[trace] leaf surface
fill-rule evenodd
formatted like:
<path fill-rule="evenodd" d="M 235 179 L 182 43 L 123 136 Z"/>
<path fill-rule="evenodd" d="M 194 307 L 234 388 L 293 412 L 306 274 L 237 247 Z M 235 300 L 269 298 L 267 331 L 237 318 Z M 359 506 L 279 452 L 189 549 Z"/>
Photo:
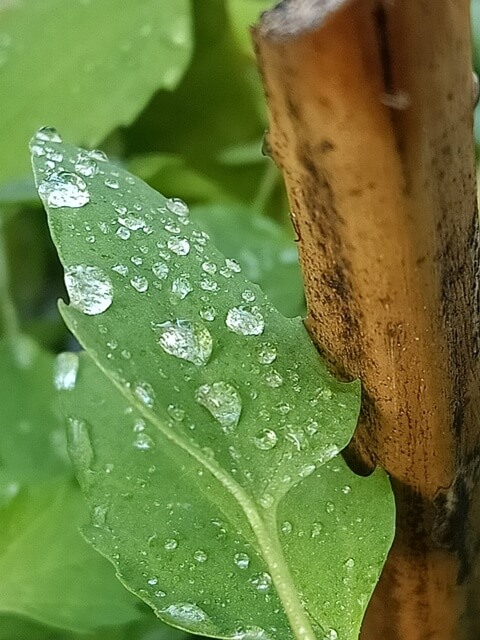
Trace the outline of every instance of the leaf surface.
<path fill-rule="evenodd" d="M 71 304 L 61 306 L 65 320 L 92 358 L 83 360 L 76 387 L 62 394 L 69 421 L 70 451 L 93 517 L 87 535 L 94 545 L 115 564 L 123 582 L 152 606 L 161 619 L 186 630 L 226 638 L 272 638 L 312 640 L 339 632 L 328 624 L 332 617 L 352 640 L 358 631 L 363 607 L 371 592 L 391 540 L 393 528 L 392 500 L 387 481 L 380 473 L 366 479 L 356 478 L 342 463 L 335 461 L 336 471 L 324 466 L 348 443 L 356 423 L 359 406 L 358 384 L 339 383 L 329 375 L 299 319 L 286 319 L 268 302 L 260 288 L 244 279 L 237 262 L 224 258 L 190 219 L 184 203 L 166 199 L 123 170 L 99 159 L 89 176 L 72 172 L 85 152 L 55 140 L 47 143 L 62 156 L 61 167 L 52 168 L 35 148 L 44 143 L 36 137 L 32 146 L 36 183 L 48 212 L 52 235 L 65 268 Z M 342 556 L 305 558 L 302 539 L 309 534 L 295 503 L 289 502 L 289 492 L 306 484 L 302 500 L 319 492 L 326 482 L 338 489 L 331 498 L 340 519 L 326 528 L 343 541 Z M 329 586 L 329 609 L 307 594 L 302 568 L 313 560 L 318 581 L 329 565 L 340 581 Z M 379 508 L 368 513 L 340 487 L 362 485 Z M 355 517 L 363 517 L 370 540 L 365 558 L 357 558 L 358 532 L 350 526 Z M 284 542 L 278 512 L 302 525 L 303 535 Z M 350 549 L 363 577 L 341 587 L 347 570 L 343 550 Z M 308 501 L 308 515 L 316 517 L 316 500 Z M 361 572 L 364 561 L 372 567 L 372 573 Z"/>
<path fill-rule="evenodd" d="M 86 520 L 86 510 L 83 498 L 75 485 L 59 480 L 43 483 L 22 493 L 0 513 L 0 612 L 21 615 L 46 624 L 79 632 L 88 632 L 104 625 L 124 623 L 139 617 L 136 601 L 112 578 L 111 569 L 107 562 L 99 562 L 99 558 L 78 533 L 78 529 Z"/>
<path fill-rule="evenodd" d="M 179 81 L 189 62 L 192 46 L 190 27 L 190 8 L 188 0 L 138 0 L 125 4 L 120 11 L 117 0 L 106 0 L 65 2 L 61 0 L 24 0 L 20 2 L 7 2 L 4 7 L 0 6 L 0 93 L 3 99 L 0 114 L 0 136 L 2 140 L 2 162 L 0 166 L 0 182 L 20 175 L 28 168 L 28 156 L 25 150 L 31 131 L 51 121 L 59 122 L 72 139 L 95 146 L 116 127 L 129 124 L 141 110 L 155 91 L 161 88 L 172 89 Z"/>

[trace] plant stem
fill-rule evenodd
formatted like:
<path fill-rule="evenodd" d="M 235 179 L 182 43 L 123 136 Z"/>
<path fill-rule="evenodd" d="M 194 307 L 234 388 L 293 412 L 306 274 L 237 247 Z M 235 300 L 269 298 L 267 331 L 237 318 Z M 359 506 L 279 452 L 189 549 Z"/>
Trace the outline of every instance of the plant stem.
<path fill-rule="evenodd" d="M 274 162 L 268 161 L 266 168 L 263 175 L 257 192 L 251 204 L 251 208 L 258 212 L 264 213 L 269 199 L 270 198 L 280 176 L 279 172 Z"/>
<path fill-rule="evenodd" d="M 19 326 L 17 314 L 11 297 L 10 290 L 8 260 L 6 248 L 5 234 L 4 230 L 5 224 L 2 220 L 0 211 L 0 313 L 3 329 L 3 333 L 9 344 L 13 346 L 15 343 L 19 333 Z"/>

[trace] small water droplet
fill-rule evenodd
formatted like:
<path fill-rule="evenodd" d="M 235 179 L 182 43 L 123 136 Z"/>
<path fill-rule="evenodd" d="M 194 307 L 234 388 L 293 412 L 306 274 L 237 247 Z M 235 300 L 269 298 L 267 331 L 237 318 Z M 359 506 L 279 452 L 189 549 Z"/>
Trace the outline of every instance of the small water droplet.
<path fill-rule="evenodd" d="M 90 469 L 94 459 L 94 454 L 87 423 L 83 420 L 75 418 L 70 418 L 68 421 L 68 428 L 70 436 L 71 445 L 75 452 L 75 456 L 82 469 Z"/>
<path fill-rule="evenodd" d="M 147 584 L 151 586 L 156 586 L 158 583 L 158 578 L 156 577 L 152 577 L 147 580 Z"/>
<path fill-rule="evenodd" d="M 185 411 L 176 405 L 171 404 L 167 406 L 167 411 L 174 421 L 179 422 L 183 421 L 185 417 Z"/>
<path fill-rule="evenodd" d="M 283 378 L 279 372 L 275 369 L 270 369 L 272 370 L 267 371 L 264 376 L 264 380 L 266 385 L 272 388 L 277 388 L 283 385 Z"/>
<path fill-rule="evenodd" d="M 236 260 L 227 258 L 225 260 L 225 264 L 227 268 L 235 273 L 240 273 L 241 271 L 241 267 L 240 265 Z"/>
<path fill-rule="evenodd" d="M 249 581 L 258 591 L 263 592 L 267 592 L 271 587 L 272 583 L 272 579 L 270 575 L 266 572 L 262 572 L 252 577 Z"/>
<path fill-rule="evenodd" d="M 333 502 L 329 501 L 327 501 L 325 505 L 325 509 L 327 513 L 331 513 L 335 510 L 335 506 Z"/>
<path fill-rule="evenodd" d="M 210 275 L 214 275 L 217 271 L 217 266 L 214 262 L 208 261 L 206 261 L 202 263 L 202 267 L 203 271 L 204 271 Z"/>
<path fill-rule="evenodd" d="M 88 155 L 95 160 L 101 162 L 107 162 L 108 160 L 107 156 L 102 150 L 96 149 L 94 149 L 90 151 L 89 150 Z"/>
<path fill-rule="evenodd" d="M 153 449 L 155 447 L 155 443 L 149 435 L 143 432 L 139 432 L 134 440 L 134 447 L 141 451 L 145 451 Z"/>
<path fill-rule="evenodd" d="M 161 280 L 165 280 L 167 277 L 169 273 L 169 268 L 168 266 L 165 262 L 159 261 L 155 263 L 154 263 L 152 267 L 152 271 L 155 276 Z"/>
<path fill-rule="evenodd" d="M 119 184 L 117 180 L 113 178 L 110 177 L 106 177 L 104 181 L 105 186 L 107 186 L 107 187 L 115 190 L 119 189 Z"/>
<path fill-rule="evenodd" d="M 60 143 L 63 141 L 60 135 L 57 130 L 52 127 L 43 126 L 39 129 L 36 134 L 36 139 L 43 142 Z"/>
<path fill-rule="evenodd" d="M 195 394 L 195 398 L 197 402 L 207 409 L 226 431 L 235 427 L 239 421 L 242 408 L 241 398 L 237 390 L 231 384 L 221 381 L 210 384 L 205 384 L 198 387 Z"/>
<path fill-rule="evenodd" d="M 168 249 L 174 253 L 179 256 L 185 256 L 189 254 L 190 250 L 190 244 L 187 238 L 175 236 L 173 237 L 169 237 L 167 244 Z"/>
<path fill-rule="evenodd" d="M 149 407 L 152 407 L 154 403 L 155 394 L 152 387 L 149 383 L 145 382 L 141 382 L 136 385 L 134 392 L 136 397 L 144 404 Z"/>
<path fill-rule="evenodd" d="M 128 267 L 122 264 L 118 264 L 114 266 L 113 265 L 112 270 L 120 275 L 124 276 L 124 277 L 128 275 Z"/>
<path fill-rule="evenodd" d="M 200 288 L 205 291 L 211 292 L 215 292 L 219 290 L 219 286 L 213 279 L 209 278 L 202 278 L 200 281 Z"/>
<path fill-rule="evenodd" d="M 303 478 L 305 478 L 312 474 L 315 470 L 317 465 L 313 464 L 305 464 L 300 468 L 299 472 L 299 476 Z"/>
<path fill-rule="evenodd" d="M 264 493 L 259 499 L 259 503 L 263 508 L 268 509 L 272 507 L 274 503 L 274 497 L 269 493 Z"/>
<path fill-rule="evenodd" d="M 258 358 L 259 363 L 266 365 L 272 364 L 276 360 L 277 356 L 277 350 L 275 345 L 269 342 L 267 342 L 260 345 L 257 352 Z"/>
<path fill-rule="evenodd" d="M 201 318 L 205 320 L 210 322 L 216 319 L 216 311 L 214 307 L 210 306 L 200 310 L 199 314 Z"/>
<path fill-rule="evenodd" d="M 254 292 L 249 289 L 245 289 L 242 294 L 242 298 L 245 302 L 250 303 L 254 301 L 256 297 Z"/>
<path fill-rule="evenodd" d="M 140 275 L 135 275 L 137 276 L 132 277 L 130 281 L 130 283 L 135 290 L 140 293 L 143 293 L 147 291 L 149 286 L 148 280 L 145 277 Z"/>
<path fill-rule="evenodd" d="M 179 198 L 171 198 L 166 200 L 165 204 L 168 210 L 176 215 L 180 217 L 189 217 L 189 207 L 184 201 Z"/>
<path fill-rule="evenodd" d="M 284 521 L 281 525 L 281 532 L 286 535 L 290 534 L 292 532 L 293 528 L 292 524 L 288 521 Z"/>
<path fill-rule="evenodd" d="M 159 344 L 166 353 L 181 359 L 189 361 L 198 366 L 206 365 L 212 353 L 213 345 L 213 341 L 210 333 L 207 328 L 200 323 L 193 323 L 189 321 L 179 319 L 174 322 L 169 321 L 159 324 L 152 325 L 153 330 L 157 333 Z"/>
<path fill-rule="evenodd" d="M 323 530 L 323 524 L 319 522 L 314 522 L 312 526 L 310 537 L 313 538 L 320 536 Z"/>
<path fill-rule="evenodd" d="M 75 163 L 75 172 L 85 177 L 92 177 L 98 173 L 98 166 L 94 158 L 88 153 L 81 151 L 77 156 Z"/>
<path fill-rule="evenodd" d="M 241 569 L 246 569 L 249 567 L 250 563 L 250 557 L 245 553 L 236 553 L 234 557 L 234 561 L 237 566 Z"/>
<path fill-rule="evenodd" d="M 351 491 L 351 487 L 350 485 L 346 485 L 342 487 L 342 493 L 344 493 L 346 495 L 350 493 Z"/>
<path fill-rule="evenodd" d="M 208 558 L 208 555 L 202 550 L 196 550 L 194 554 L 194 558 L 197 562 L 202 563 L 206 562 Z"/>
<path fill-rule="evenodd" d="M 47 179 L 42 181 L 38 187 L 38 192 L 43 202 L 50 208 L 59 208 L 63 207 L 70 208 L 80 208 L 89 203 L 90 199 L 90 195 L 87 189 L 86 183 L 76 174 L 64 171 L 60 171 L 51 174 Z"/>
<path fill-rule="evenodd" d="M 336 640 L 338 639 L 338 635 L 337 631 L 333 629 L 329 629 L 325 635 L 324 638 L 324 640 Z"/>
<path fill-rule="evenodd" d="M 243 307 L 233 307 L 228 311 L 226 319 L 226 326 L 234 333 L 247 336 L 256 336 L 262 334 L 265 326 L 263 317 L 257 307 L 253 307 L 249 310 Z"/>
<path fill-rule="evenodd" d="M 70 305 L 88 315 L 97 315 L 102 313 L 108 309 L 112 303 L 113 299 L 113 288 L 110 278 L 100 269 L 94 266 L 80 265 L 76 265 L 65 268 L 65 285 L 70 298 Z"/>
<path fill-rule="evenodd" d="M 186 297 L 193 289 L 189 276 L 185 274 L 173 280 L 171 288 L 172 293 L 181 300 L 185 299 Z"/>
<path fill-rule="evenodd" d="M 57 355 L 54 366 L 54 385 L 57 390 L 73 390 L 75 387 L 79 364 L 78 354 L 65 352 Z"/>
<path fill-rule="evenodd" d="M 261 450 L 271 450 L 276 446 L 277 442 L 277 436 L 276 432 L 270 429 L 264 429 L 255 436 L 254 443 L 257 448 Z"/>
<path fill-rule="evenodd" d="M 164 548 L 167 550 L 171 551 L 177 549 L 178 545 L 178 540 L 171 538 L 173 539 L 167 539 L 164 545 Z"/>
<path fill-rule="evenodd" d="M 125 240 L 129 240 L 131 236 L 131 233 L 129 229 L 125 227 L 122 226 L 117 229 L 116 234 L 120 239 Z"/>
<path fill-rule="evenodd" d="M 344 566 L 348 569 L 353 569 L 355 565 L 355 561 L 354 559 L 350 557 L 345 561 Z"/>
<path fill-rule="evenodd" d="M 119 215 L 117 219 L 118 223 L 130 230 L 135 231 L 141 229 L 145 226 L 145 221 L 141 218 L 131 213 L 125 212 L 125 214 Z"/>
<path fill-rule="evenodd" d="M 101 528 L 106 522 L 106 518 L 108 511 L 107 507 L 103 505 L 98 505 L 93 508 L 91 515 L 91 521 L 93 526 L 97 528 Z"/>

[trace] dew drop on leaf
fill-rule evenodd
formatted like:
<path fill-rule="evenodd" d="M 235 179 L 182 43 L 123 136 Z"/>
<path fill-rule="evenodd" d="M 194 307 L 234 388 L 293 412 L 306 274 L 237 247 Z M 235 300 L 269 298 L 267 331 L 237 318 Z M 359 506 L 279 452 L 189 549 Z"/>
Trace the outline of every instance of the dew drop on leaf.
<path fill-rule="evenodd" d="M 268 365 L 273 363 L 277 357 L 277 350 L 274 344 L 267 342 L 260 345 L 258 349 L 258 360 L 260 364 Z"/>
<path fill-rule="evenodd" d="M 154 263 L 152 267 L 152 271 L 155 276 L 161 280 L 162 280 L 166 279 L 169 273 L 169 268 L 168 266 L 165 262 L 159 261 L 155 263 Z"/>
<path fill-rule="evenodd" d="M 229 430 L 237 425 L 239 421 L 242 408 L 241 398 L 237 390 L 230 384 L 222 381 L 211 384 L 204 384 L 197 388 L 195 395 L 196 401 L 207 409 L 216 420 L 227 430 Z"/>
<path fill-rule="evenodd" d="M 237 566 L 241 569 L 246 569 L 249 567 L 250 563 L 250 557 L 245 553 L 236 553 L 234 557 L 234 561 Z"/>
<path fill-rule="evenodd" d="M 265 384 L 271 388 L 277 388 L 283 385 L 283 378 L 279 372 L 275 369 L 271 370 L 267 371 L 264 377 Z"/>
<path fill-rule="evenodd" d="M 129 240 L 131 235 L 131 233 L 129 229 L 123 226 L 122 226 L 117 229 L 116 234 L 120 239 L 125 240 Z"/>
<path fill-rule="evenodd" d="M 286 535 L 290 534 L 292 532 L 293 528 L 292 524 L 288 521 L 284 521 L 281 525 L 281 532 Z"/>
<path fill-rule="evenodd" d="M 323 526 L 322 523 L 318 522 L 314 522 L 312 526 L 312 527 L 310 535 L 311 538 L 314 538 L 319 537 L 323 530 Z"/>
<path fill-rule="evenodd" d="M 193 625 L 209 621 L 209 618 L 203 609 L 201 609 L 198 605 L 190 603 L 181 603 L 177 604 L 172 604 L 161 610 L 162 616 L 168 622 L 175 624 L 192 626 Z"/>
<path fill-rule="evenodd" d="M 141 451 L 145 451 L 153 449 L 155 447 L 155 443 L 149 435 L 143 432 L 139 432 L 134 440 L 134 447 Z"/>
<path fill-rule="evenodd" d="M 148 280 L 145 277 L 140 275 L 135 275 L 137 276 L 132 277 L 130 281 L 130 283 L 135 290 L 140 293 L 143 293 L 147 291 L 149 286 Z"/>
<path fill-rule="evenodd" d="M 153 388 L 149 383 L 145 382 L 139 382 L 136 386 L 134 391 L 135 395 L 142 403 L 148 407 L 152 407 L 154 403 L 155 394 Z"/>
<path fill-rule="evenodd" d="M 126 212 L 125 214 L 119 215 L 117 219 L 118 223 L 130 230 L 135 231 L 141 229 L 145 226 L 145 221 L 141 218 L 131 213 Z"/>
<path fill-rule="evenodd" d="M 194 558 L 197 562 L 202 563 L 206 562 L 208 558 L 207 554 L 202 550 L 196 550 L 194 554 Z"/>
<path fill-rule="evenodd" d="M 90 437 L 89 429 L 87 423 L 83 420 L 75 418 L 70 418 L 68 421 L 68 428 L 70 435 L 71 446 L 75 451 L 76 459 L 81 463 L 83 468 L 90 469 L 94 459 L 94 454 Z"/>
<path fill-rule="evenodd" d="M 54 366 L 54 385 L 57 390 L 73 390 L 75 387 L 79 364 L 79 360 L 77 354 L 73 353 L 65 352 L 57 355 Z"/>
<path fill-rule="evenodd" d="M 38 187 L 38 193 L 46 205 L 51 208 L 58 208 L 62 207 L 71 208 L 79 208 L 89 203 L 90 197 L 86 184 L 83 179 L 73 173 L 63 171 L 51 173 L 48 179 L 42 181 Z"/>
<path fill-rule="evenodd" d="M 262 572 L 257 574 L 250 579 L 251 584 L 260 592 L 267 592 L 271 588 L 272 580 L 271 576 L 266 572 Z"/>
<path fill-rule="evenodd" d="M 40 128 L 37 132 L 35 136 L 37 140 L 44 142 L 62 143 L 62 139 L 60 135 L 57 130 L 52 127 L 45 126 Z"/>
<path fill-rule="evenodd" d="M 108 309 L 112 303 L 113 299 L 113 287 L 110 279 L 102 270 L 97 267 L 79 264 L 65 268 L 65 285 L 70 298 L 70 305 L 88 315 L 97 315 L 102 313 Z"/>
<path fill-rule="evenodd" d="M 75 172 L 85 177 L 92 177 L 98 173 L 98 166 L 94 158 L 88 153 L 81 151 L 77 156 L 75 163 Z"/>
<path fill-rule="evenodd" d="M 187 205 L 184 201 L 179 198 L 171 198 L 166 200 L 165 204 L 168 210 L 176 215 L 180 217 L 189 217 L 189 209 Z"/>
<path fill-rule="evenodd" d="M 276 445 L 278 440 L 276 432 L 270 429 L 264 429 L 255 436 L 254 443 L 257 448 L 261 450 L 269 450 L 273 449 Z"/>
<path fill-rule="evenodd" d="M 185 298 L 193 289 L 193 288 L 188 275 L 183 275 L 173 280 L 171 288 L 172 294 L 181 300 L 185 299 Z"/>
<path fill-rule="evenodd" d="M 200 323 L 193 323 L 186 320 L 179 319 L 174 322 L 169 321 L 159 324 L 152 325 L 153 330 L 157 333 L 159 344 L 166 353 L 181 359 L 191 362 L 198 366 L 206 365 L 212 353 L 213 345 L 213 341 L 210 333 L 207 328 Z"/>
<path fill-rule="evenodd" d="M 173 539 L 167 539 L 164 545 L 164 548 L 167 550 L 172 551 L 178 548 L 178 542 L 177 540 L 172 538 Z"/>
<path fill-rule="evenodd" d="M 167 244 L 168 249 L 174 253 L 179 256 L 185 256 L 189 254 L 190 250 L 190 244 L 187 238 L 174 236 L 168 239 Z"/>
<path fill-rule="evenodd" d="M 241 335 L 250 336 L 262 335 L 265 326 L 263 317 L 257 307 L 253 307 L 250 311 L 243 307 L 234 307 L 228 310 L 226 318 L 226 326 L 233 332 Z"/>

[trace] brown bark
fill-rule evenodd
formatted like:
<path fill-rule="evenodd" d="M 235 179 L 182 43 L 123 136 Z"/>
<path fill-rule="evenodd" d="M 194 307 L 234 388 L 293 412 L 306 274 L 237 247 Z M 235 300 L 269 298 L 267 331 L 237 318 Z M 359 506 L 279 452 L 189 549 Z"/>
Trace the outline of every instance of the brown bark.
<path fill-rule="evenodd" d="M 473 562 L 479 527 L 473 524 L 472 503 L 479 469 L 480 435 L 479 316 L 478 282 L 480 259 L 472 132 L 472 87 L 469 0 L 287 0 L 263 18 L 254 35 L 270 113 L 269 145 L 285 179 L 296 230 L 308 304 L 307 326 L 316 344 L 342 377 L 360 377 L 363 385 L 362 418 L 347 456 L 354 468 L 366 470 L 380 464 L 391 476 L 397 502 L 397 536 L 387 564 L 368 611 L 361 636 L 365 640 L 455 640 L 480 637 L 478 623 L 472 622 L 475 603 Z"/>

